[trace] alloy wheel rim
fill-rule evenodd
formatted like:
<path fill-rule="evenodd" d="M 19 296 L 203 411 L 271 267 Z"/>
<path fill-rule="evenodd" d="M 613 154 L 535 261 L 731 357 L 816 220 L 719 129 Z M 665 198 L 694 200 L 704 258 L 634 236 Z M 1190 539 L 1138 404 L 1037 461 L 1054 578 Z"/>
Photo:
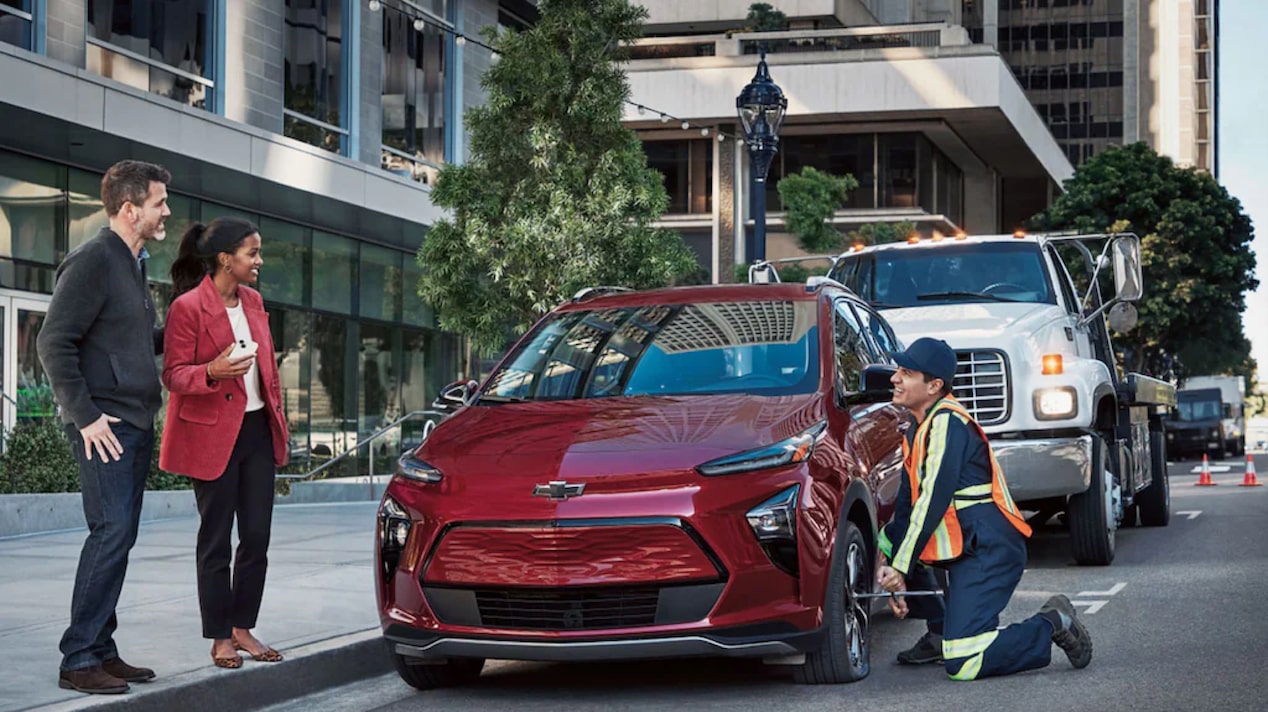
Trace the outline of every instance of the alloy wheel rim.
<path fill-rule="evenodd" d="M 851 666 L 856 669 L 862 666 L 866 647 L 870 615 L 864 602 L 855 595 L 866 592 L 866 558 L 859 543 L 851 542 L 846 553 L 847 574 L 846 587 L 846 609 L 844 613 L 845 637 Z"/>

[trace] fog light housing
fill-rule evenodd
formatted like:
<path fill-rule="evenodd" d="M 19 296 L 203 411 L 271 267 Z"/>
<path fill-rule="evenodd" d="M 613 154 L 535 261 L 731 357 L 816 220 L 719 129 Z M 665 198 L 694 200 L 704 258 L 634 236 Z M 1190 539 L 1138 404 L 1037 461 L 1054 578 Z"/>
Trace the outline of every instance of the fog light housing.
<path fill-rule="evenodd" d="M 745 513 L 749 525 L 768 558 L 777 568 L 793 576 L 799 575 L 796 536 L 796 525 L 800 487 L 798 483 L 765 501 Z"/>
<path fill-rule="evenodd" d="M 1078 416 L 1078 403 L 1077 392 L 1073 387 L 1063 386 L 1036 390 L 1033 397 L 1034 413 L 1037 420 L 1055 420 L 1072 418 Z"/>
<path fill-rule="evenodd" d="M 378 512 L 378 539 L 381 570 L 385 582 L 393 576 L 399 565 L 402 552 L 407 542 L 413 523 L 408 513 L 402 506 L 389 496 L 385 496 Z"/>

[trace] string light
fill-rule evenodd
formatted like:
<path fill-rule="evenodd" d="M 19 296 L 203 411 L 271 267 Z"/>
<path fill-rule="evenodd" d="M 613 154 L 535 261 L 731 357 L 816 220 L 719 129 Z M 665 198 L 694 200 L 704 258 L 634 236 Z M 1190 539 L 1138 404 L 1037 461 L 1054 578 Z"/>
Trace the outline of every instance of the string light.
<path fill-rule="evenodd" d="M 416 31 L 422 31 L 429 25 L 453 36 L 456 47 L 465 47 L 468 41 L 494 54 L 499 54 L 498 50 L 483 42 L 460 33 L 450 25 L 431 18 L 426 15 L 414 15 L 413 26 Z M 660 123 L 665 124 L 672 120 L 680 121 L 681 130 L 689 130 L 693 127 L 688 120 L 681 119 L 625 98 L 625 103 L 634 106 L 639 116 L 646 116 L 649 111 L 659 116 Z M 731 136 L 720 130 L 713 128 L 713 133 L 719 143 L 733 137 L 737 146 L 744 146 L 743 136 Z M 371 12 L 377 12 L 384 8 L 384 0 L 368 0 L 367 5 Z M 710 136 L 711 127 L 699 127 L 701 136 Z M 410 0 L 399 0 L 412 9 L 418 9 Z"/>

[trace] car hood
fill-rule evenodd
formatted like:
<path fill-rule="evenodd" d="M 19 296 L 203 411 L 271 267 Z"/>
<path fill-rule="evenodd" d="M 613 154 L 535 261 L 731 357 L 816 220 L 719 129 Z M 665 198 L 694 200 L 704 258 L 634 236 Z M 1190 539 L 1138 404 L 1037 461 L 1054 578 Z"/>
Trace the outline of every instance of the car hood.
<path fill-rule="evenodd" d="M 1060 307 L 1050 304 L 993 302 L 989 303 L 952 303 L 913 307 L 885 309 L 883 313 L 898 336 L 907 344 L 923 336 L 936 335 L 958 348 L 972 347 L 1000 343 L 1002 339 L 1012 335 L 1037 333 L 1045 326 L 1064 315 Z"/>
<path fill-rule="evenodd" d="M 821 397 L 812 394 L 796 396 L 758 397 L 743 395 L 613 398 L 468 406 L 441 423 L 418 450 L 419 456 L 444 472 L 523 477 L 540 483 L 552 479 L 688 470 L 710 460 L 787 439 L 817 423 L 823 417 Z"/>

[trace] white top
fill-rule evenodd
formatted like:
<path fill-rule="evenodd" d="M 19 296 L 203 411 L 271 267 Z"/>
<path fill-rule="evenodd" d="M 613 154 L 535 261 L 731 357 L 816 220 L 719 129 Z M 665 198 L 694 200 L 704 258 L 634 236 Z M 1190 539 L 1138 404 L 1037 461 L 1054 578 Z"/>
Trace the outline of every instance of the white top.
<path fill-rule="evenodd" d="M 256 358 L 252 360 L 248 371 L 244 377 L 244 384 L 247 396 L 246 411 L 250 412 L 263 408 L 265 404 L 261 396 L 259 384 L 259 374 L 257 362 L 260 355 L 257 351 Z M 226 307 L 236 341 L 249 344 L 254 342 L 240 301 L 236 307 Z"/>

